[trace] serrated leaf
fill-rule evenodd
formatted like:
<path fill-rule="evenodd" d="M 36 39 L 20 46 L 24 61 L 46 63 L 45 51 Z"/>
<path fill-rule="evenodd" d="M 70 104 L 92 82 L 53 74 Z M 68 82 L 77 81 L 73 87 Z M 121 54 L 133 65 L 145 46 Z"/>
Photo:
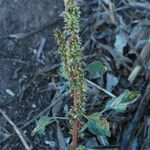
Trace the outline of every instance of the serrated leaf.
<path fill-rule="evenodd" d="M 107 71 L 107 67 L 105 65 L 104 66 L 102 62 L 98 61 L 95 61 L 87 65 L 86 70 L 90 72 L 98 72 L 103 73 Z"/>
<path fill-rule="evenodd" d="M 134 91 L 125 90 L 119 97 L 113 98 L 107 102 L 106 107 L 105 105 L 105 109 L 113 109 L 119 112 L 123 112 L 126 111 L 128 104 L 133 103 L 140 94 L 138 91 L 132 92 Z"/>
<path fill-rule="evenodd" d="M 89 117 L 87 124 L 87 126 L 90 132 L 96 135 L 105 135 L 110 137 L 110 132 L 109 123 L 105 118 L 101 118 L 99 117 L 100 115 L 99 113 L 95 113 L 90 116 Z"/>
<path fill-rule="evenodd" d="M 36 133 L 40 134 L 38 135 L 43 135 L 45 131 L 45 127 L 50 123 L 48 122 L 52 119 L 50 117 L 44 116 L 43 117 L 42 116 L 36 124 L 36 126 L 32 132 L 32 136 L 33 135 Z"/>
<path fill-rule="evenodd" d="M 57 71 L 57 72 L 60 76 L 65 78 L 66 80 L 67 78 L 67 73 L 66 73 L 64 65 L 61 65 Z"/>
<path fill-rule="evenodd" d="M 122 104 L 118 104 L 118 105 L 113 107 L 116 111 L 122 113 L 120 112 L 125 112 L 127 109 L 128 104 L 126 103 L 120 103 Z"/>
<path fill-rule="evenodd" d="M 142 94 L 138 91 L 133 91 L 125 90 L 125 92 L 123 93 L 125 93 L 123 98 L 121 102 L 126 102 L 130 103 L 134 102 L 134 101 L 137 97 L 141 95 Z"/>

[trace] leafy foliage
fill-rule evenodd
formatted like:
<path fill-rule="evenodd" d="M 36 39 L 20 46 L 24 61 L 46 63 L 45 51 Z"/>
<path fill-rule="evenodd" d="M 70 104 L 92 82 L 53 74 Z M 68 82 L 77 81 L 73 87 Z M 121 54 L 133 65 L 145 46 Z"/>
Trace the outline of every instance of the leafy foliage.
<path fill-rule="evenodd" d="M 126 111 L 128 104 L 132 103 L 132 101 L 133 103 L 135 99 L 136 101 L 136 97 L 137 97 L 141 94 L 137 91 L 133 92 L 134 91 L 125 90 L 119 97 L 115 98 L 113 98 L 109 101 L 107 103 L 105 107 L 105 109 L 113 109 L 117 111 L 118 112 L 122 112 Z"/>
<path fill-rule="evenodd" d="M 82 145 L 79 145 L 77 148 L 77 150 L 86 150 L 86 147 Z"/>
<path fill-rule="evenodd" d="M 33 135 L 36 133 L 40 134 L 38 135 L 43 135 L 45 131 L 45 127 L 50 123 L 48 122 L 52 119 L 50 117 L 44 116 L 43 117 L 42 116 L 36 124 L 36 126 L 32 132 L 32 136 Z"/>
<path fill-rule="evenodd" d="M 109 123 L 105 118 L 100 118 L 100 114 L 99 113 L 95 113 L 93 114 L 90 116 L 89 116 L 87 124 L 87 126 L 90 132 L 96 135 L 103 135 L 110 136 L 110 132 Z"/>
<path fill-rule="evenodd" d="M 97 72 L 97 71 L 101 73 L 103 73 L 107 71 L 107 67 L 103 65 L 103 63 L 99 61 L 95 61 L 87 65 L 86 70 L 90 72 Z"/>
<path fill-rule="evenodd" d="M 57 71 L 60 76 L 66 79 L 67 79 L 67 73 L 64 67 L 64 65 L 61 65 Z"/>
<path fill-rule="evenodd" d="M 86 147 L 82 145 L 78 145 L 77 150 L 86 150 Z M 70 144 L 69 145 L 68 143 L 67 150 L 72 150 L 72 148 Z"/>
<path fill-rule="evenodd" d="M 128 104 L 133 103 L 138 95 L 139 97 L 139 92 L 134 92 L 127 90 L 118 97 L 114 98 L 107 102 L 105 109 L 100 112 L 101 113 L 97 112 L 87 117 L 84 113 L 85 113 L 84 106 L 86 87 L 84 75 L 84 69 L 82 68 L 81 47 L 81 40 L 79 34 L 80 29 L 79 26 L 80 12 L 78 7 L 76 4 L 75 0 L 64 0 L 65 9 L 64 16 L 65 29 L 64 34 L 58 29 L 56 29 L 55 34 L 59 46 L 59 50 L 61 55 L 62 65 L 58 70 L 58 74 L 66 79 L 68 79 L 67 84 L 59 89 L 59 93 L 62 93 L 69 87 L 71 93 L 74 99 L 74 106 L 70 112 L 70 118 L 75 120 L 78 122 L 82 116 L 86 116 L 88 120 L 83 129 L 88 128 L 90 132 L 96 135 L 103 135 L 110 136 L 110 127 L 109 122 L 105 118 L 101 117 L 101 114 L 106 111 L 112 109 L 117 111 L 122 112 L 126 111 Z M 122 54 L 123 52 L 123 48 L 128 44 L 128 37 L 122 32 L 116 36 L 116 40 L 114 45 L 117 51 Z M 89 64 L 88 64 L 85 70 L 89 72 L 97 72 L 104 73 L 107 71 L 107 67 L 101 62 L 97 60 Z M 35 128 L 32 133 L 44 134 L 45 128 L 49 123 L 52 118 L 46 117 L 41 117 L 37 124 Z M 74 120 L 71 122 L 74 126 L 73 131 L 73 139 L 77 139 L 78 128 L 78 124 L 74 124 Z M 79 145 L 77 150 L 85 150 L 85 146 Z M 73 147 L 77 147 L 76 142 L 77 141 L 73 141 Z M 102 0 L 106 3 L 110 4 L 108 0 Z M 68 149 L 72 149 L 70 145 L 68 145 Z"/>

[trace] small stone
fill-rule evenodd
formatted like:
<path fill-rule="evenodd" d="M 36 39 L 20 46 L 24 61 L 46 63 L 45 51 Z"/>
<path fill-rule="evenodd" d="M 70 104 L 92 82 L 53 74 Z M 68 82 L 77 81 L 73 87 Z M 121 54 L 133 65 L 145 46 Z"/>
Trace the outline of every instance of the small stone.
<path fill-rule="evenodd" d="M 70 137 L 66 138 L 65 139 L 66 142 L 68 145 L 71 139 Z"/>
<path fill-rule="evenodd" d="M 16 96 L 15 95 L 15 94 L 12 90 L 8 89 L 6 89 L 6 93 L 12 97 Z"/>
<path fill-rule="evenodd" d="M 52 141 L 45 140 L 45 144 L 51 146 L 49 147 L 54 148 L 56 146 L 56 142 Z"/>
<path fill-rule="evenodd" d="M 36 104 L 32 104 L 32 108 L 36 108 Z"/>

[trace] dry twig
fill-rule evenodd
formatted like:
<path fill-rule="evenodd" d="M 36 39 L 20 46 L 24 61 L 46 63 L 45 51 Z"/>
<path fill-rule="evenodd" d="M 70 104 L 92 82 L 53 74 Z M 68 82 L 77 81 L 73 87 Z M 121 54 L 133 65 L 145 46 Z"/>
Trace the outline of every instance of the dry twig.
<path fill-rule="evenodd" d="M 0 107 L 0 112 L 3 116 L 9 123 L 14 129 L 20 139 L 26 150 L 30 150 L 30 148 L 25 140 L 22 135 L 20 131 L 19 130 L 19 129 L 9 118 L 1 108 Z"/>
<path fill-rule="evenodd" d="M 37 59 L 40 59 L 41 54 L 44 48 L 44 46 L 46 42 L 46 38 L 43 38 L 42 36 L 41 40 L 40 45 L 38 49 L 37 55 Z"/>
<path fill-rule="evenodd" d="M 128 78 L 128 81 L 132 84 L 135 80 L 140 72 L 142 68 L 142 67 L 143 66 L 138 63 L 134 68 L 130 74 Z M 144 60 L 147 58 L 145 57 L 150 57 L 150 42 L 149 42 L 147 43 L 146 43 L 142 50 L 141 54 L 140 55 L 140 59 Z"/>
<path fill-rule="evenodd" d="M 92 85 L 98 89 L 102 91 L 108 95 L 113 98 L 116 97 L 116 96 L 103 88 L 94 83 L 87 79 L 86 78 L 86 82 Z"/>
<path fill-rule="evenodd" d="M 42 111 L 36 115 L 31 118 L 33 119 L 30 120 L 21 127 L 20 129 L 23 129 L 28 126 L 41 116 L 48 111 L 61 100 L 65 98 L 65 97 L 69 95 L 69 92 L 66 92 L 64 93 L 60 96 L 58 97 L 60 98 L 54 97 L 52 101 L 55 101 L 52 103 Z M 0 141 L 0 144 L 7 140 L 15 134 L 15 132 L 13 133 L 4 139 L 5 140 Z"/>

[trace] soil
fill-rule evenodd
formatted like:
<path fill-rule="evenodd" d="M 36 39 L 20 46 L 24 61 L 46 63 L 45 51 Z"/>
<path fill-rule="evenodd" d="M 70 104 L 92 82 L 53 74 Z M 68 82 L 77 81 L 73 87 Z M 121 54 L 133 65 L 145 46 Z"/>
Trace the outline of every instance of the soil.
<path fill-rule="evenodd" d="M 57 67 L 51 70 L 48 75 L 41 77 L 40 72 L 44 72 L 44 70 L 50 69 L 55 64 L 60 63 L 60 57 L 58 53 L 56 45 L 56 41 L 54 37 L 54 29 L 61 26 L 62 22 L 60 15 L 63 9 L 63 0 L 53 0 L 49 1 L 45 0 L 38 0 L 38 2 L 34 0 L 29 1 L 27 0 L 20 0 L 22 1 L 14 0 L 13 1 L 7 0 L 0 0 L 0 107 L 4 109 L 8 115 L 18 127 L 21 127 L 33 118 L 33 116 L 39 113 L 43 110 L 51 103 L 51 99 L 55 91 L 48 88 L 56 71 L 59 68 Z M 17 136 L 15 134 L 5 142 L 1 143 L 0 149 L 6 150 L 10 149 L 17 150 L 23 150 L 24 149 Z M 10 37 L 10 35 L 24 33 L 30 33 L 33 32 L 35 33 L 20 40 L 16 40 L 16 38 Z M 40 43 L 42 38 L 46 39 L 43 52 L 37 60 L 37 54 Z M 0 126 L 6 127 L 9 133 L 14 133 L 13 128 L 11 128 L 5 120 L 1 116 Z M 31 125 L 23 129 L 24 135 L 31 135 L 32 130 L 35 125 L 35 121 Z M 33 137 L 28 140 L 34 145 L 34 149 L 41 149 L 38 143 L 41 141 L 38 141 Z M 4 134 L 0 133 L 0 141 L 6 138 Z M 12 94 L 11 96 L 10 91 Z"/>
<path fill-rule="evenodd" d="M 62 13 L 64 9 L 63 0 L 29 0 L 0 0 L 0 107 L 19 128 L 28 144 L 30 145 L 32 150 L 46 150 L 50 149 L 55 150 L 59 149 L 59 145 L 57 132 L 56 123 L 48 125 L 44 136 L 36 135 L 32 136 L 32 132 L 35 127 L 36 123 L 40 116 L 45 115 L 51 115 L 55 112 L 59 116 L 64 116 L 66 111 L 71 105 L 69 95 L 62 96 L 62 99 L 58 103 L 53 105 L 52 110 L 50 106 L 55 102 L 55 98 L 61 96 L 57 94 L 58 88 L 64 85 L 64 79 L 58 75 L 58 69 L 61 63 L 59 52 L 54 35 L 54 31 L 57 27 L 62 29 L 63 25 Z M 116 95 L 118 95 L 126 89 L 135 90 L 139 90 L 144 95 L 149 79 L 149 62 L 150 64 L 149 58 L 147 58 L 142 72 L 134 84 L 130 85 L 127 79 L 134 66 L 143 46 L 142 45 L 138 47 L 135 54 L 132 50 L 132 46 L 135 47 L 137 42 L 136 41 L 130 42 L 130 39 L 123 50 L 123 55 L 114 52 L 112 46 L 115 41 L 116 35 L 121 31 L 131 36 L 134 27 L 140 22 L 137 21 L 150 17 L 148 13 L 149 9 L 145 9 L 134 11 L 130 10 L 128 15 L 125 11 L 119 12 L 119 19 L 123 22 L 127 23 L 130 26 L 128 30 L 127 24 L 124 28 L 121 26 L 117 27 L 113 24 L 111 22 L 108 16 L 101 16 L 101 20 L 97 22 L 94 15 L 97 10 L 97 2 L 84 0 L 80 2 L 82 12 L 81 17 L 81 30 L 82 42 L 85 47 L 83 54 L 83 58 L 86 63 L 92 62 L 92 60 L 99 59 L 111 70 L 102 76 L 100 73 L 90 74 L 86 73 L 86 77 L 90 80 L 112 92 Z M 135 113 L 140 102 L 140 99 L 135 105 L 130 106 L 128 111 L 124 114 L 110 113 L 109 119 L 111 122 L 112 137 L 107 139 L 106 137 L 96 137 L 87 132 L 85 139 L 81 139 L 79 143 L 89 145 L 93 144 L 95 147 L 109 145 L 114 145 L 118 148 L 120 145 L 122 134 L 130 123 Z M 3 116 L 1 114 L 0 119 L 0 150 L 25 150 L 20 140 Z M 87 113 L 98 111 L 106 104 L 106 100 L 111 99 L 108 95 L 98 90 L 94 87 L 89 87 L 87 105 Z M 71 135 L 69 133 L 69 122 L 65 122 L 61 121 L 60 124 L 65 140 L 70 142 Z M 142 130 L 145 126 L 144 120 L 145 116 L 149 116 L 148 108 L 147 114 L 142 117 L 140 129 Z M 40 54 L 39 48 L 44 39 L 46 41 Z M 140 136 L 137 132 L 139 141 L 142 141 L 141 137 L 145 137 L 144 133 L 139 131 L 142 136 Z M 92 41 L 92 35 L 96 40 L 96 42 Z M 122 7 L 122 2 L 119 1 L 118 6 L 119 8 L 119 2 Z M 138 30 L 140 35 L 143 33 Z M 147 31 L 149 36 L 149 28 Z M 135 33 L 137 37 L 139 33 Z M 97 45 L 98 41 L 101 45 Z M 123 16 L 125 19 L 121 20 Z M 130 31 L 127 33 L 126 30 Z"/>

